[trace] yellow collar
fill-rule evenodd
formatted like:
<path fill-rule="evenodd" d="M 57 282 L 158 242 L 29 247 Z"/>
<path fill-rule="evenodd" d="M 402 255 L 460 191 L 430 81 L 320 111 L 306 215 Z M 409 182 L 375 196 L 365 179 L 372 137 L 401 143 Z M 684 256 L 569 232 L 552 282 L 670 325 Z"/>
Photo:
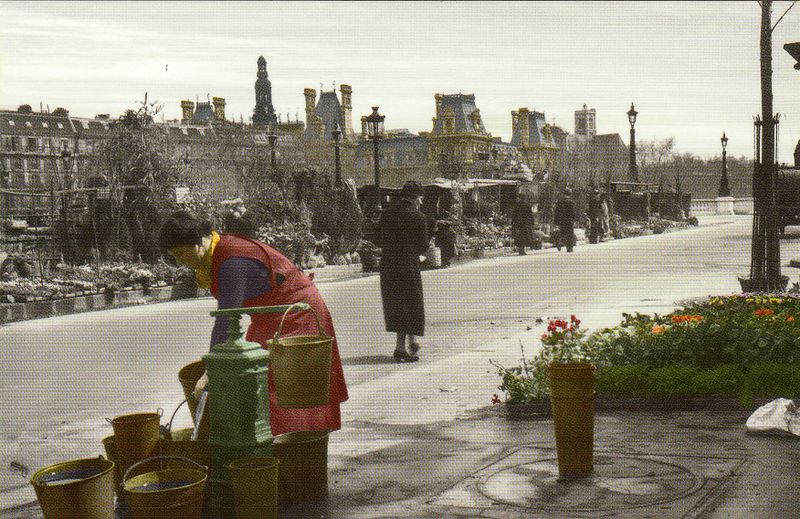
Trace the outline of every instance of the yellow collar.
<path fill-rule="evenodd" d="M 196 278 L 197 284 L 200 288 L 209 289 L 211 288 L 212 272 L 212 259 L 215 248 L 220 239 L 220 235 L 212 230 L 211 237 L 211 241 L 207 251 L 203 258 L 201 265 L 196 270 Z"/>

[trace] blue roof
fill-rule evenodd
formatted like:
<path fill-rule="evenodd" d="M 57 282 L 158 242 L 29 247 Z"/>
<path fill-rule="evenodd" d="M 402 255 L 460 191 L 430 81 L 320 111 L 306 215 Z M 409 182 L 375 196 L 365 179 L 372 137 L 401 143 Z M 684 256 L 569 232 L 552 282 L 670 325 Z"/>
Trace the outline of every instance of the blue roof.
<path fill-rule="evenodd" d="M 436 115 L 436 120 L 433 129 L 433 134 L 442 134 L 444 127 L 444 114 L 449 110 L 453 110 L 455 127 L 454 129 L 456 133 L 470 133 L 487 134 L 484 126 L 482 120 L 477 128 L 473 125 L 471 114 L 477 110 L 474 94 L 451 94 L 449 95 L 443 95 L 439 111 Z"/>

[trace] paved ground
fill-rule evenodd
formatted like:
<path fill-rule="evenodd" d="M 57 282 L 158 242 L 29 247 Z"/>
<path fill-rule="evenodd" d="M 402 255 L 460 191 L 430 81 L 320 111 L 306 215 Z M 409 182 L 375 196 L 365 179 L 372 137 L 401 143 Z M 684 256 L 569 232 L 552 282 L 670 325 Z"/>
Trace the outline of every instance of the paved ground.
<path fill-rule="evenodd" d="M 358 348 L 342 352 L 352 396 L 343 409 L 346 415 L 343 429 L 331 434 L 329 449 L 330 497 L 322 501 L 283 505 L 282 518 L 468 517 L 800 517 L 796 439 L 746 436 L 743 411 L 662 413 L 632 412 L 599 412 L 596 419 L 595 477 L 579 482 L 555 482 L 553 425 L 551 420 L 509 422 L 499 407 L 487 407 L 498 381 L 486 359 L 497 358 L 512 364 L 519 356 L 519 341 L 530 345 L 540 330 L 527 328 L 532 317 L 577 312 L 590 328 L 617 322 L 621 311 L 665 311 L 682 297 L 735 292 L 748 261 L 748 218 L 703 218 L 708 227 L 664 236 L 655 236 L 578 248 L 573 255 L 547 250 L 533 256 L 489 259 L 425 275 L 426 294 L 431 294 L 431 336 L 417 365 L 395 365 L 387 360 L 392 345 L 380 331 L 380 318 L 341 311 L 343 301 L 353 301 L 353 293 L 364 297 L 366 309 L 375 297 L 375 277 L 321 285 L 342 337 Z M 108 431 L 81 422 L 114 409 L 61 409 L 61 404 L 30 400 L 27 410 L 55 409 L 50 420 L 30 416 L 30 430 L 3 431 L 4 458 L 52 441 L 35 430 L 58 436 L 59 455 L 67 458 Z M 206 336 L 208 330 L 176 317 L 182 313 L 206 311 L 207 302 L 158 305 L 170 317 L 177 339 L 167 339 L 165 332 L 137 328 L 122 335 L 142 348 L 162 337 L 154 349 L 170 352 L 184 340 Z M 78 328 L 45 322 L 35 325 L 23 322 L 7 329 L 11 338 L 30 337 L 31 330 L 42 335 L 42 344 L 18 351 L 28 369 L 34 368 L 39 352 L 58 347 L 57 337 Z M 31 489 L 17 473 L 18 485 L 4 485 L 0 492 L 0 518 L 38 517 L 34 508 L 25 505 Z M 138 392 L 126 397 L 126 405 L 175 400 L 174 391 Z M 8 395 L 26 395 L 0 381 L 11 416 L 25 417 L 25 407 L 9 405 Z M 153 377 L 168 377 L 183 360 L 167 355 Z M 784 261 L 800 252 L 798 236 L 783 241 Z M 124 313 L 127 322 L 148 321 L 151 310 L 139 308 Z M 508 278 L 503 290 L 492 294 L 475 289 L 476 282 L 494 286 Z M 82 361 L 109 362 L 101 353 Z M 67 392 L 62 398 L 70 402 L 81 397 Z"/>

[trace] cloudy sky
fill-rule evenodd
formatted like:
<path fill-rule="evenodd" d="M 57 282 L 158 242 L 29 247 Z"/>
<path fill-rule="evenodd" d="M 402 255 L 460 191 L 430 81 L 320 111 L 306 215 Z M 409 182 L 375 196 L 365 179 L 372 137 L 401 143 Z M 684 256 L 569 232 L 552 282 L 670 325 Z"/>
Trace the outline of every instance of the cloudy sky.
<path fill-rule="evenodd" d="M 633 101 L 639 113 L 637 139 L 676 138 L 676 150 L 708 157 L 720 154 L 719 136 L 726 131 L 731 155 L 752 157 L 752 117 L 760 111 L 759 52 L 760 9 L 755 1 L 743 2 L 298 2 L 228 3 L 200 2 L 0 2 L 0 107 L 13 109 L 20 104 L 63 106 L 77 116 L 91 117 L 98 113 L 120 114 L 145 95 L 163 102 L 165 118 L 180 118 L 180 100 L 219 96 L 227 99 L 227 116 L 248 119 L 253 110 L 256 61 L 260 54 L 267 59 L 276 111 L 304 117 L 304 87 L 331 89 L 334 82 L 353 86 L 354 126 L 376 104 L 386 116 L 386 128 L 406 128 L 414 132 L 431 130 L 435 93 L 474 93 L 488 131 L 507 140 L 511 137 L 511 111 L 523 107 L 545 112 L 548 121 L 574 133 L 574 112 L 584 104 L 596 109 L 598 133 L 620 133 L 627 143 L 629 127 L 625 113 Z M 781 113 L 779 160 L 791 163 L 794 145 L 800 138 L 800 74 L 782 44 L 800 40 L 800 6 L 790 10 L 773 32 L 774 110 Z M 773 24 L 792 3 L 785 1 L 774 3 Z"/>

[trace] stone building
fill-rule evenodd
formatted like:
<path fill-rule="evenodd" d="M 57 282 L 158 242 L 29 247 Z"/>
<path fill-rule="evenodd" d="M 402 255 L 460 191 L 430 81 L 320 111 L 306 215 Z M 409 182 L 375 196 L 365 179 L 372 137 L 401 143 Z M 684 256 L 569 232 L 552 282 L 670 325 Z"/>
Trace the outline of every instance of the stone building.
<path fill-rule="evenodd" d="M 303 135 L 306 140 L 329 141 L 333 140 L 332 132 L 338 128 L 341 132 L 341 143 L 354 143 L 356 139 L 352 124 L 352 89 L 350 85 L 341 84 L 339 88 L 341 100 L 337 97 L 335 90 L 327 91 L 320 90 L 319 100 L 316 96 L 316 90 L 311 88 L 304 89 L 306 121 L 306 127 Z"/>
<path fill-rule="evenodd" d="M 255 83 L 255 91 L 256 103 L 253 114 L 253 125 L 257 127 L 263 127 L 277 124 L 277 117 L 272 102 L 272 90 L 271 83 L 268 77 L 266 59 L 261 55 L 257 61 L 257 79 Z"/>
<path fill-rule="evenodd" d="M 558 147 L 554 141 L 552 127 L 546 123 L 544 112 L 531 111 L 524 107 L 511 112 L 512 124 L 512 135 L 511 144 L 517 147 L 525 162 L 534 174 L 545 173 L 553 169 L 556 163 Z"/>

